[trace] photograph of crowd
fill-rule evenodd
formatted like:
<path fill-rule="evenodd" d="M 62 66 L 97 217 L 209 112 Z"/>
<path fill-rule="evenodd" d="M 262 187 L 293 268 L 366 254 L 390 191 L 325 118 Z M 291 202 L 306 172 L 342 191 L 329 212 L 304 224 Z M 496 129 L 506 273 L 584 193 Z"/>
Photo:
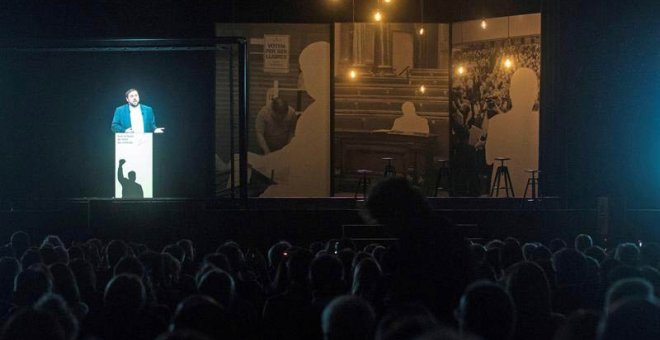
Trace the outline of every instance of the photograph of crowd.
<path fill-rule="evenodd" d="M 453 155 L 455 160 L 453 168 L 473 167 L 460 163 L 476 162 L 476 171 L 462 172 L 456 170 L 455 194 L 459 195 L 478 196 L 489 192 L 492 169 L 492 160 L 487 160 L 485 150 L 488 144 L 488 122 L 496 115 L 509 112 L 512 108 L 510 90 L 512 77 L 517 70 L 524 68 L 531 69 L 536 75 L 537 82 L 540 81 L 540 35 L 475 42 L 454 46 L 452 53 L 453 74 L 451 116 L 452 135 L 454 139 Z M 538 85 L 532 111 L 539 112 Z"/>

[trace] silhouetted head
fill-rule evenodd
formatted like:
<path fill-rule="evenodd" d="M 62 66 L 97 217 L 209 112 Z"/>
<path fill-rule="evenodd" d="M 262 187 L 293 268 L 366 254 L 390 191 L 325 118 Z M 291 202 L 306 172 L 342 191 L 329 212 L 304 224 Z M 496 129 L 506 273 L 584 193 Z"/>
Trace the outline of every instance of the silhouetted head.
<path fill-rule="evenodd" d="M 375 340 L 401 340 L 414 339 L 438 327 L 438 323 L 429 310 L 418 304 L 400 306 L 389 310 L 387 314 L 382 318 L 377 327 Z"/>
<path fill-rule="evenodd" d="M 175 284 L 179 281 L 181 270 L 181 262 L 179 261 L 173 256 L 167 253 L 161 254 L 163 273 L 163 277 L 165 281 L 163 283 L 169 287 Z"/>
<path fill-rule="evenodd" d="M 23 268 L 27 268 L 36 263 L 43 263 L 41 253 L 38 248 L 32 247 L 26 250 L 25 250 L 20 260 L 21 264 Z"/>
<path fill-rule="evenodd" d="M 240 248 L 236 243 L 232 242 L 227 242 L 220 246 L 216 251 L 225 255 L 231 266 L 231 270 L 235 273 L 240 272 L 244 268 L 245 262 L 245 258 L 244 254 Z"/>
<path fill-rule="evenodd" d="M 88 293 L 94 293 L 96 290 L 96 275 L 92 264 L 88 261 L 79 258 L 73 260 L 69 263 L 69 267 L 75 277 L 80 291 Z"/>
<path fill-rule="evenodd" d="M 564 325 L 559 328 L 554 339 L 570 340 L 596 339 L 597 335 L 597 329 L 600 318 L 600 316 L 597 312 L 589 310 L 578 310 L 569 315 Z"/>
<path fill-rule="evenodd" d="M 306 285 L 309 280 L 309 270 L 313 257 L 310 251 L 303 249 L 297 248 L 299 249 L 292 250 L 289 255 L 286 263 L 287 267 L 287 274 L 290 282 L 294 282 L 300 284 Z"/>
<path fill-rule="evenodd" d="M 502 269 L 505 270 L 512 265 L 519 262 L 523 260 L 523 253 L 519 243 L 511 241 L 506 241 L 504 246 L 501 248 L 500 257 L 500 264 Z"/>
<path fill-rule="evenodd" d="M 46 267 L 41 264 L 36 264 L 24 270 L 16 276 L 14 287 L 14 301 L 17 305 L 21 306 L 31 305 L 39 299 L 43 294 L 50 293 L 53 287 L 51 274 Z"/>
<path fill-rule="evenodd" d="M 343 266 L 341 261 L 337 257 L 329 255 L 323 255 L 314 259 L 311 264 L 310 271 L 310 277 L 313 289 L 317 290 L 330 289 L 335 289 L 343 284 Z"/>
<path fill-rule="evenodd" d="M 370 294 L 375 288 L 380 280 L 382 272 L 377 262 L 371 258 L 362 259 L 356 266 L 353 273 L 353 277 L 351 293 L 354 295 L 360 296 L 368 298 Z"/>
<path fill-rule="evenodd" d="M 57 294 L 61 295 L 68 303 L 75 304 L 80 302 L 80 294 L 78 285 L 74 275 L 70 268 L 66 265 L 61 263 L 57 263 L 50 266 L 49 268 L 53 278 L 53 291 Z"/>
<path fill-rule="evenodd" d="M 47 244 L 46 244 L 39 249 L 40 255 L 41 253 L 42 260 L 45 265 L 51 265 L 58 261 L 58 257 L 53 247 Z"/>
<path fill-rule="evenodd" d="M 60 247 L 64 247 L 65 246 L 61 239 L 56 235 L 47 235 L 42 242 L 41 246 L 48 245 L 52 246 L 54 248 L 60 246 Z"/>
<path fill-rule="evenodd" d="M 544 272 L 540 266 L 533 262 L 525 261 L 527 262 L 521 262 L 511 267 L 509 275 L 506 281 L 506 287 L 513 300 L 516 307 L 518 316 L 533 317 L 549 317 L 551 312 L 550 291 L 548 281 Z"/>
<path fill-rule="evenodd" d="M 522 246 L 523 258 L 528 261 L 531 260 L 531 253 L 539 246 L 535 243 L 528 243 L 530 242 L 526 243 Z"/>
<path fill-rule="evenodd" d="M 140 261 L 140 260 L 133 256 L 128 255 L 121 258 L 113 268 L 113 273 L 115 276 L 121 274 L 132 274 L 137 276 L 141 278 L 145 276 L 145 271 L 144 267 Z"/>
<path fill-rule="evenodd" d="M 647 280 L 640 278 L 626 278 L 618 281 L 611 285 L 607 292 L 605 304 L 606 302 L 605 310 L 608 311 L 612 309 L 616 305 L 627 299 L 640 299 L 654 302 L 654 288 Z"/>
<path fill-rule="evenodd" d="M 513 333 L 515 322 L 515 312 L 513 300 L 509 294 L 500 286 L 487 281 L 479 281 L 468 286 L 460 301 L 459 305 L 456 311 L 456 315 L 460 328 L 463 333 L 469 332 L 480 336 L 486 339 L 509 339 Z"/>
<path fill-rule="evenodd" d="M 232 268 L 226 255 L 221 253 L 212 253 L 206 255 L 203 260 L 203 264 L 202 268 L 206 266 L 213 266 L 223 270 L 230 273 L 232 272 Z"/>
<path fill-rule="evenodd" d="M 8 320 L 4 327 L 1 338 L 4 340 L 65 340 L 65 332 L 54 316 L 47 312 L 43 311 L 38 311 L 31 308 L 27 308 L 19 311 Z"/>
<path fill-rule="evenodd" d="M 31 244 L 30 237 L 26 232 L 22 231 L 16 231 L 11 235 L 10 239 L 10 243 L 13 249 L 14 249 L 15 255 L 17 259 L 22 257 L 24 251 L 29 248 Z"/>
<path fill-rule="evenodd" d="M 21 265 L 15 258 L 11 257 L 2 257 L 0 260 L 0 299 L 4 300 L 8 298 L 13 290 L 15 278 L 21 270 Z"/>
<path fill-rule="evenodd" d="M 637 245 L 633 243 L 625 243 L 618 245 L 616 249 L 614 258 L 620 261 L 624 264 L 631 266 L 637 266 L 639 258 L 640 251 Z"/>
<path fill-rule="evenodd" d="M 597 246 L 593 246 L 586 249 L 585 249 L 584 253 L 585 255 L 593 258 L 599 262 L 600 263 L 604 261 L 607 256 L 606 252 L 601 247 Z"/>
<path fill-rule="evenodd" d="M 346 339 L 362 340 L 373 339 L 375 324 L 375 313 L 369 303 L 360 297 L 345 295 L 334 299 L 326 306 L 322 313 L 321 320 L 322 329 L 325 340 Z"/>
<path fill-rule="evenodd" d="M 271 269 L 275 270 L 284 259 L 285 261 L 285 254 L 287 254 L 287 250 L 293 246 L 287 241 L 279 241 L 271 246 L 268 251 L 267 258 L 268 256 L 268 262 Z"/>
<path fill-rule="evenodd" d="M 38 311 L 46 312 L 52 315 L 61 326 L 65 334 L 65 339 L 74 340 L 78 338 L 79 328 L 79 323 L 77 319 L 69 308 L 65 300 L 57 294 L 47 294 L 43 296 L 35 303 L 34 308 Z"/>
<path fill-rule="evenodd" d="M 183 262 L 185 258 L 185 253 L 184 249 L 177 244 L 172 244 L 165 246 L 161 253 L 166 253 L 171 255 L 177 260 L 180 262 Z"/>
<path fill-rule="evenodd" d="M 127 249 L 127 245 L 122 241 L 117 240 L 113 240 L 107 245 L 105 257 L 109 267 L 113 268 L 116 264 L 122 257 L 126 256 L 128 252 Z"/>
<path fill-rule="evenodd" d="M 650 242 L 651 243 L 646 243 L 641 247 L 639 257 L 640 265 L 649 265 L 659 269 L 660 265 L 660 246 L 658 243 Z"/>
<path fill-rule="evenodd" d="M 425 220 L 429 218 L 431 211 L 430 207 L 424 195 L 417 189 L 412 186 L 409 181 L 401 177 L 390 177 L 376 184 L 371 190 L 366 203 L 367 216 L 373 219 L 379 223 L 385 225 L 391 236 L 396 237 L 400 235 L 406 230 L 413 229 L 409 226 L 417 224 L 416 222 Z"/>
<path fill-rule="evenodd" d="M 587 270 L 587 264 L 585 256 L 577 250 L 570 248 L 564 248 L 553 255 L 552 261 L 553 267 L 556 273 L 555 278 L 558 286 L 573 285 L 577 285 L 585 282 Z"/>
<path fill-rule="evenodd" d="M 107 285 L 104 294 L 104 306 L 110 310 L 123 313 L 135 314 L 145 306 L 146 302 L 146 290 L 144 285 L 139 277 L 131 274 L 121 274 L 112 278 Z"/>
<path fill-rule="evenodd" d="M 194 246 L 192 241 L 188 239 L 184 239 L 177 241 L 177 245 L 183 249 L 185 254 L 184 262 L 193 262 L 195 258 L 195 251 Z"/>
<path fill-rule="evenodd" d="M 578 235 L 577 235 L 574 241 L 574 245 L 575 249 L 581 252 L 583 252 L 587 249 L 593 246 L 593 242 L 592 237 L 586 234 L 580 234 Z"/>
<path fill-rule="evenodd" d="M 598 331 L 598 339 L 603 340 L 628 339 L 660 339 L 660 307 L 654 303 L 644 300 L 626 300 L 625 301 L 611 309 L 605 317 L 601 319 Z"/>
<path fill-rule="evenodd" d="M 186 298 L 180 302 L 175 311 L 172 323 L 170 326 L 170 331 L 188 330 L 192 330 L 200 332 L 214 339 L 232 339 L 232 325 L 224 308 L 208 296 L 200 295 L 193 295 Z"/>
<path fill-rule="evenodd" d="M 283 120 L 286 116 L 289 111 L 289 106 L 288 102 L 284 99 L 280 97 L 277 97 L 272 100 L 272 106 L 273 118 L 277 120 Z"/>
<path fill-rule="evenodd" d="M 136 180 L 136 175 L 135 171 L 130 171 L 128 174 L 128 179 L 133 182 L 137 181 Z"/>
<path fill-rule="evenodd" d="M 212 269 L 202 276 L 197 285 L 198 293 L 209 296 L 221 305 L 227 309 L 233 304 L 236 292 L 235 282 L 231 275 L 224 271 L 219 269 Z"/>
<path fill-rule="evenodd" d="M 176 331 L 163 333 L 156 338 L 156 340 L 212 340 L 211 338 L 204 334 L 197 331 L 189 330 L 178 330 Z"/>
<path fill-rule="evenodd" d="M 554 253 L 566 247 L 567 246 L 566 242 L 561 239 L 557 238 L 551 240 L 549 246 L 551 252 Z"/>

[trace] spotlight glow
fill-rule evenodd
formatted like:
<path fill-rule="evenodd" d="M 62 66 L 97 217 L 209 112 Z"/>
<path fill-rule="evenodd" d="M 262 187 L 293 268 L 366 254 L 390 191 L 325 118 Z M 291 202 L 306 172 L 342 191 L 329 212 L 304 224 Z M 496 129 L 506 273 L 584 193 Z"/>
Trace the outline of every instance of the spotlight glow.
<path fill-rule="evenodd" d="M 459 75 L 463 75 L 465 72 L 465 68 L 463 66 L 459 66 L 457 69 L 458 76 Z"/>
<path fill-rule="evenodd" d="M 421 35 L 424 35 L 425 29 L 424 31 L 424 27 L 421 27 L 418 32 L 420 36 Z"/>
<path fill-rule="evenodd" d="M 390 3 L 393 1 L 391 0 L 384 0 L 385 3 Z"/>
<path fill-rule="evenodd" d="M 349 78 L 351 79 L 355 79 L 357 78 L 357 74 L 355 70 L 350 70 L 349 74 Z"/>
<path fill-rule="evenodd" d="M 511 59 L 507 58 L 506 58 L 504 62 L 505 69 L 506 68 L 511 68 L 513 65 Z"/>
<path fill-rule="evenodd" d="M 382 19 L 382 15 L 380 11 L 378 10 L 377 10 L 374 15 L 374 20 L 378 22 L 380 22 Z"/>
<path fill-rule="evenodd" d="M 425 94 L 426 90 L 425 85 L 421 85 L 419 89 L 419 91 L 421 94 Z"/>
<path fill-rule="evenodd" d="M 487 27 L 487 22 L 484 20 L 482 20 L 480 24 L 481 28 L 485 30 Z"/>

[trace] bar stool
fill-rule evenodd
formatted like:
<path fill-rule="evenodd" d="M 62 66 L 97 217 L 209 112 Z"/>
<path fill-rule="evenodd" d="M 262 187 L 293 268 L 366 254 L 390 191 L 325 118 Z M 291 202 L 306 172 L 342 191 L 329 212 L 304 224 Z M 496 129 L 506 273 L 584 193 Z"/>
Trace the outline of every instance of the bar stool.
<path fill-rule="evenodd" d="M 512 181 L 509 173 L 508 168 L 505 164 L 506 161 L 511 159 L 507 157 L 498 157 L 494 159 L 501 162 L 500 166 L 496 170 L 496 175 L 491 188 L 490 197 L 499 197 L 499 189 L 505 189 L 506 197 L 515 197 Z M 502 188 L 500 185 L 502 178 L 504 179 L 504 185 Z"/>
<path fill-rule="evenodd" d="M 528 190 L 531 186 L 531 195 L 530 200 L 535 200 L 539 197 L 537 195 L 539 180 L 538 176 L 540 173 L 540 171 L 536 169 L 528 169 L 524 171 L 530 174 L 530 178 L 528 178 L 527 184 L 525 190 L 523 198 L 523 202 L 527 197 Z"/>
<path fill-rule="evenodd" d="M 367 176 L 372 175 L 373 171 L 365 169 L 360 169 L 356 171 L 360 175 L 354 195 L 354 199 L 357 199 L 358 197 L 359 192 L 362 191 L 363 199 L 366 199 L 367 195 L 367 190 L 370 184 L 371 184 L 371 179 Z"/>
<path fill-rule="evenodd" d="M 385 166 L 384 173 L 384 177 L 392 177 L 396 176 L 396 172 L 395 168 L 392 164 L 393 157 L 384 157 L 380 159 L 387 161 L 387 163 Z"/>
<path fill-rule="evenodd" d="M 437 174 L 434 192 L 434 197 L 437 197 L 439 191 L 444 191 L 449 192 L 449 188 L 443 186 L 443 179 L 449 183 L 450 177 L 450 169 L 448 165 L 449 160 L 445 159 L 438 159 L 437 161 L 439 165 L 438 173 Z"/>

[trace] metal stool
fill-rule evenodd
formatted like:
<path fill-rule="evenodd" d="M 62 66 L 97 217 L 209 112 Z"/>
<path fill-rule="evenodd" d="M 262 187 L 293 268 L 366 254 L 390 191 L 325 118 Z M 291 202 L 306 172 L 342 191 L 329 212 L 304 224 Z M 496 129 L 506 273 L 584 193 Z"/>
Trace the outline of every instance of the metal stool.
<path fill-rule="evenodd" d="M 393 157 L 384 157 L 380 159 L 387 161 L 387 163 L 384 170 L 384 177 L 392 177 L 396 176 L 396 172 L 395 168 L 392 164 Z"/>
<path fill-rule="evenodd" d="M 365 169 L 360 169 L 356 171 L 360 175 L 354 195 L 354 199 L 357 199 L 358 197 L 359 192 L 362 191 L 363 199 L 367 199 L 367 190 L 371 182 L 370 178 L 367 176 L 373 173 L 373 171 Z"/>
<path fill-rule="evenodd" d="M 529 190 L 531 186 L 531 195 L 530 200 L 535 200 L 538 198 L 537 193 L 538 189 L 539 179 L 537 175 L 540 174 L 540 171 L 536 169 L 528 169 L 524 171 L 532 176 L 528 179 L 523 198 L 524 201 L 527 197 L 528 190 Z"/>
<path fill-rule="evenodd" d="M 499 189 L 505 189 L 506 197 L 515 197 L 513 186 L 508 169 L 504 162 L 511 159 L 510 158 L 504 157 L 498 157 L 494 159 L 501 162 L 500 166 L 496 170 L 496 175 L 491 188 L 490 197 L 499 197 Z M 502 188 L 500 185 L 503 176 L 504 180 L 504 185 Z"/>
<path fill-rule="evenodd" d="M 435 187 L 434 192 L 434 197 L 437 197 L 439 191 L 444 191 L 449 192 L 449 188 L 442 186 L 444 178 L 449 184 L 450 176 L 450 169 L 448 166 L 448 159 L 438 159 L 439 167 L 436 179 Z"/>

